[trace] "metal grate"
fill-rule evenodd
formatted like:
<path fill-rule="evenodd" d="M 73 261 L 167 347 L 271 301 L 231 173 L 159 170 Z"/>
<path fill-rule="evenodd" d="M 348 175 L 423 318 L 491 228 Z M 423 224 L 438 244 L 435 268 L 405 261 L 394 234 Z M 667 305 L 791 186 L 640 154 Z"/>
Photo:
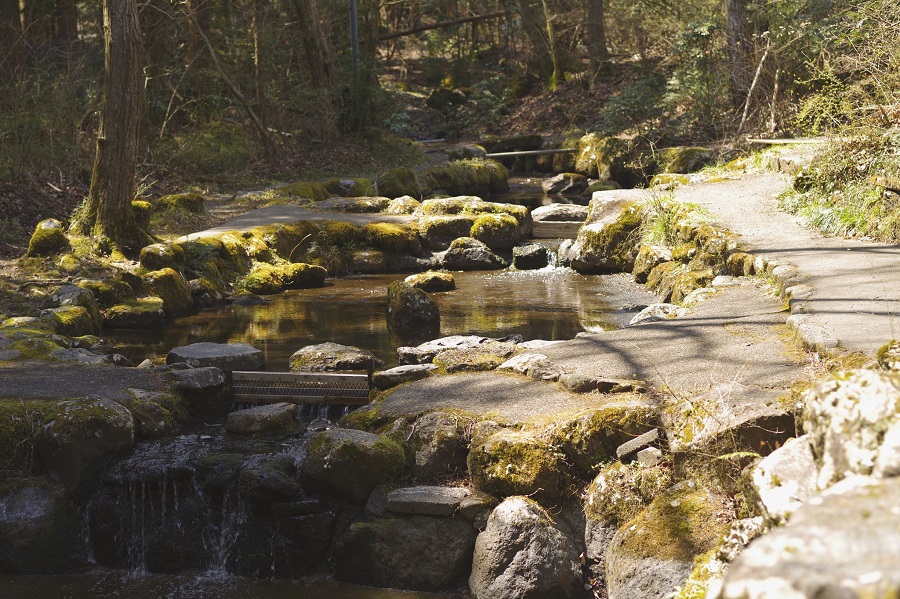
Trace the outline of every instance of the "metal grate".
<path fill-rule="evenodd" d="M 354 405 L 362 405 L 368 403 L 371 380 L 370 375 L 356 374 L 284 373 L 237 371 L 232 373 L 232 387 L 235 403 L 265 402 L 324 403 Z"/>

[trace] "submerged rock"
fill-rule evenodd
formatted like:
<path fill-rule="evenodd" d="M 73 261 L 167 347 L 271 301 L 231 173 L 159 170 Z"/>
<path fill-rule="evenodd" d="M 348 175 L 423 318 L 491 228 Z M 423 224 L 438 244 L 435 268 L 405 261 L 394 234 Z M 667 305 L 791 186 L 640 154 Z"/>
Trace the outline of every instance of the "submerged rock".
<path fill-rule="evenodd" d="M 450 291 L 456 288 L 455 280 L 452 274 L 445 272 L 427 271 L 427 272 L 415 274 L 405 278 L 405 282 L 414 287 L 422 290 L 426 292 L 437 292 Z"/>
<path fill-rule="evenodd" d="M 437 305 L 423 290 L 417 289 L 401 280 L 390 285 L 388 289 L 388 304 L 386 314 L 388 327 L 402 339 L 412 337 L 425 338 L 436 335 L 440 328 L 440 316 Z"/>
<path fill-rule="evenodd" d="M 486 528 L 476 540 L 469 587 L 475 599 L 571 599 L 584 596 L 581 580 L 581 570 L 578 558 L 580 551 L 569 528 L 532 500 L 520 496 L 508 498 L 495 508 L 488 519 Z"/>

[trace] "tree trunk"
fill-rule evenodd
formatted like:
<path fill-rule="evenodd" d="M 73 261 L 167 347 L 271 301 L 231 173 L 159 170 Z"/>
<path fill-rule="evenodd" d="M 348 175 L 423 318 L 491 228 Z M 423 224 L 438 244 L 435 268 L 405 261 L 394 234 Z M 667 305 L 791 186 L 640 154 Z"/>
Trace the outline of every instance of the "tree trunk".
<path fill-rule="evenodd" d="M 324 88 L 333 87 L 337 79 L 336 60 L 333 49 L 322 27 L 317 0 L 294 0 L 294 4 L 298 17 L 298 23 L 311 78 L 313 83 Z"/>
<path fill-rule="evenodd" d="M 0 0 L 0 81 L 17 79 L 25 65 L 25 56 L 22 42 L 23 34 L 20 9 L 18 0 Z"/>
<path fill-rule="evenodd" d="M 592 71 L 595 73 L 605 65 L 609 57 L 604 19 L 604 0 L 587 0 L 587 21 L 586 25 L 587 29 L 587 45 L 589 52 L 591 67 Z"/>
<path fill-rule="evenodd" d="M 749 0 L 726 0 L 726 24 L 727 50 L 729 62 L 729 85 L 732 105 L 736 110 L 740 107 L 746 97 L 752 81 L 756 64 L 753 38 L 755 29 L 748 10 Z"/>
<path fill-rule="evenodd" d="M 129 249 L 134 250 L 146 240 L 135 224 L 131 205 L 135 189 L 135 172 L 138 154 L 138 136 L 143 103 L 142 42 L 136 0 L 102 0 L 105 49 L 104 90 L 101 106 L 101 118 L 90 190 L 86 200 L 73 219 L 72 232 L 91 236 L 99 249 L 109 251 Z"/>
<path fill-rule="evenodd" d="M 76 0 L 57 0 L 54 13 L 55 27 L 55 40 L 58 45 L 67 50 L 78 40 L 78 16 Z"/>
<path fill-rule="evenodd" d="M 261 30 L 264 25 L 265 15 L 263 0 L 253 0 L 253 7 L 254 11 L 252 20 L 254 53 L 254 74 L 257 109 L 260 115 L 260 119 L 264 126 L 266 125 L 266 105 L 265 78 L 261 34 Z"/>

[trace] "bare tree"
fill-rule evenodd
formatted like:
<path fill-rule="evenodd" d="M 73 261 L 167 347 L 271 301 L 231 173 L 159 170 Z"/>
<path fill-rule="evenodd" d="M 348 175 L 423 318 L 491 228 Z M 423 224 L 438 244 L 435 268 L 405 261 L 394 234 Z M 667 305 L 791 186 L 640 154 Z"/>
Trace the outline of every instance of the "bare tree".
<path fill-rule="evenodd" d="M 101 118 L 90 190 L 84 203 L 73 216 L 71 232 L 91 236 L 99 249 L 113 251 L 134 250 L 147 240 L 147 235 L 139 230 L 135 222 L 131 205 L 135 190 L 135 173 L 138 154 L 138 136 L 143 102 L 142 41 L 136 0 L 102 0 L 105 50 L 104 89 L 101 107 Z"/>
<path fill-rule="evenodd" d="M 609 55 L 607 46 L 606 31 L 604 20 L 604 0 L 586 0 L 587 18 L 586 29 L 587 27 L 587 47 L 589 52 L 592 71 L 596 72 L 599 69 L 607 62 Z"/>

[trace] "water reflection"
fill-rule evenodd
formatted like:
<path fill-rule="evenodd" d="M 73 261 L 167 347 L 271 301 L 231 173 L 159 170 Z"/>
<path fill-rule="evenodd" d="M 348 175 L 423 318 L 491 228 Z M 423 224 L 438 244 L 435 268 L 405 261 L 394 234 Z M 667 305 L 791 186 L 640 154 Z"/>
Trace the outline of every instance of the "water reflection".
<path fill-rule="evenodd" d="M 396 348 L 398 344 L 387 331 L 385 317 L 387 287 L 403 275 L 375 275 L 331 280 L 326 288 L 292 291 L 276 296 L 263 306 L 232 306 L 205 310 L 195 315 L 180 319 L 162 331 L 115 331 L 109 337 L 131 359 L 137 361 L 164 355 L 173 347 L 202 341 L 247 343 L 265 352 L 269 370 L 285 370 L 291 353 L 304 346 L 328 341 L 360 347 L 371 351 L 389 365 L 397 364 Z M 583 276 L 565 268 L 535 271 L 455 273 L 458 290 L 433 295 L 441 311 L 441 335 L 476 334 L 488 336 L 521 335 L 526 339 L 568 339 L 583 331 L 596 331 L 623 326 L 631 316 L 628 306 L 651 302 L 653 297 L 631 281 L 627 275 Z"/>

